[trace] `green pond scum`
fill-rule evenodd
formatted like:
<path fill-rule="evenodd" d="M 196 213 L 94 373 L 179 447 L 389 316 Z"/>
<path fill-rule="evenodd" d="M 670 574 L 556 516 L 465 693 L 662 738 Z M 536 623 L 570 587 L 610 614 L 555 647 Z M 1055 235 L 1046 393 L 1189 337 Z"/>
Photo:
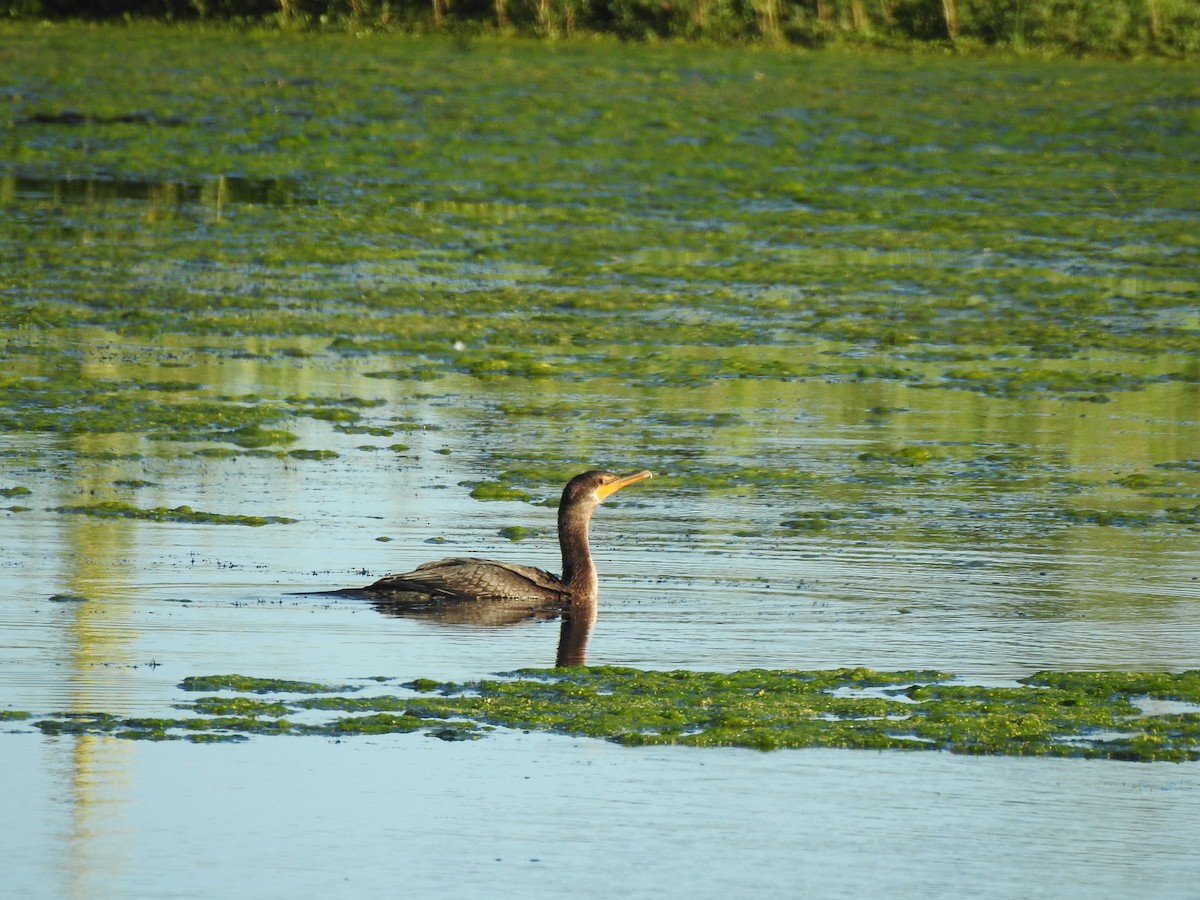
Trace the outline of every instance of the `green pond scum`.
<path fill-rule="evenodd" d="M 279 516 L 256 516 L 224 514 L 200 511 L 184 505 L 173 508 L 158 507 L 145 509 L 120 501 L 103 501 L 95 504 L 62 506 L 54 508 L 56 512 L 90 516 L 100 518 L 115 518 L 136 519 L 157 522 L 168 522 L 188 524 L 261 526 L 273 524 L 292 524 L 296 519 Z"/>
<path fill-rule="evenodd" d="M 259 34 L 137 26 L 103 30 L 6 24 L 4 73 L 17 88 L 1 130 L 4 220 L 0 237 L 13 248 L 3 319 L 11 327 L 45 335 L 89 325 L 131 339 L 163 333 L 272 339 L 254 352 L 275 356 L 394 354 L 399 366 L 384 377 L 423 379 L 456 372 L 481 379 L 580 380 L 618 369 L 630 384 L 859 376 L 1008 397 L 1044 392 L 1069 399 L 1144 388 L 1137 355 L 1179 353 L 1177 367 L 1154 376 L 1193 379 L 1197 240 L 1178 186 L 1192 182 L 1197 140 L 1196 85 L 1188 66 L 849 55 L 697 48 L 483 41 L 470 53 L 447 41 L 378 36 Z M 878 360 L 819 359 L 793 352 L 816 337 L 878 352 Z M 1100 352 L 1134 354 L 1131 362 L 1066 370 Z M 47 272 L 88 272 L 67 294 Z M 112 119 L 139 110 L 139 122 Z"/>
<path fill-rule="evenodd" d="M 256 34 L 137 25 L 122 29 L 6 24 L 0 75 L 16 86 L 0 132 L 0 242 L 13 249 L 0 302 L 0 359 L 31 374 L 0 379 L 0 429 L 125 433 L 262 446 L 290 440 L 277 426 L 289 401 L 233 404 L 205 397 L 202 382 L 156 376 L 137 386 L 92 376 L 83 347 L 111 343 L 153 364 L 155 335 L 182 335 L 210 353 L 278 360 L 395 357 L 381 377 L 419 381 L 443 377 L 577 383 L 615 376 L 630 387 L 699 386 L 730 380 L 859 379 L 1002 398 L 1100 402 L 1169 382 L 1197 383 L 1200 244 L 1186 197 L 1200 145 L 1196 83 L 1188 66 L 848 55 L 699 48 L 482 41 L 472 53 L 451 42 L 386 36 Z M 296 414 L 350 426 L 371 407 L 302 400 Z"/>
<path fill-rule="evenodd" d="M 7 718 L 32 725 L 48 735 L 98 734 L 131 739 L 221 741 L 254 735 L 349 736 L 419 731 L 446 740 L 479 738 L 498 728 L 602 739 L 628 746 L 738 747 L 766 751 L 809 748 L 943 751 L 973 755 L 1048 756 L 1152 762 L 1200 761 L 1200 673 L 1039 672 L 1005 688 L 958 683 L 950 674 L 933 671 L 878 672 L 858 667 L 825 671 L 750 670 L 727 673 L 579 667 L 564 669 L 527 669 L 476 682 L 442 683 L 423 678 L 404 684 L 405 695 L 348 695 L 356 688 L 234 675 L 190 677 L 180 687 L 190 692 L 221 691 L 177 706 L 184 714 L 173 718 L 124 717 L 98 712 L 44 716 L 16 713 Z"/>
<path fill-rule="evenodd" d="M 225 690 L 243 693 L 267 693 L 278 692 L 311 694 L 328 693 L 351 690 L 349 686 L 329 685 L 320 683 L 256 677 L 233 674 L 213 676 L 189 676 L 178 685 L 184 691 L 216 691 Z"/>

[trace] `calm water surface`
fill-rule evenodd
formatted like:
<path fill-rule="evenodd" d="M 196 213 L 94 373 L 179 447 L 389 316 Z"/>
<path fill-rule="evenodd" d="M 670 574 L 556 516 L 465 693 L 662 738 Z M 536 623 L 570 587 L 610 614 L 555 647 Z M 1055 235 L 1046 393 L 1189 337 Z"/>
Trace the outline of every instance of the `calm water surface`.
<path fill-rule="evenodd" d="M 390 896 L 400 889 L 411 896 L 613 896 L 791 896 L 855 897 L 871 891 L 906 897 L 955 896 L 1004 897 L 1190 896 L 1200 865 L 1192 851 L 1200 784 L 1193 768 L 909 754 L 658 750 L 633 754 L 603 743 L 533 735 L 500 735 L 483 742 L 451 744 L 412 735 L 348 741 L 267 740 L 219 747 L 125 742 L 29 747 L 41 737 L 6 737 L 2 747 L 6 809 L 23 809 L 23 826 L 6 832 L 7 887 L 16 896 Z"/>

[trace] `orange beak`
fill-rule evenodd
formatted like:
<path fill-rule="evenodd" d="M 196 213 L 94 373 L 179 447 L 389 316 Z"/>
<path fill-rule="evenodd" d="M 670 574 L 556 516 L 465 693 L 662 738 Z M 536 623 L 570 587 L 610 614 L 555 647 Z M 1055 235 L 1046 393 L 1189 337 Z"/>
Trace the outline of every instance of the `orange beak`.
<path fill-rule="evenodd" d="M 602 501 L 607 497 L 624 487 L 644 479 L 651 478 L 653 473 L 648 470 L 643 470 L 638 472 L 623 476 L 612 482 L 599 486 L 595 491 L 597 498 Z"/>

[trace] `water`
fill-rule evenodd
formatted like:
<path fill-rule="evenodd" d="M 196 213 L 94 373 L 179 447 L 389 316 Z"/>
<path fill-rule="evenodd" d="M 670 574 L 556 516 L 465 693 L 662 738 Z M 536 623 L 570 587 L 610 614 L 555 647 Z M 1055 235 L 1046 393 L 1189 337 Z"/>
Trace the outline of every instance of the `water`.
<path fill-rule="evenodd" d="M 606 744 L 532 735 L 500 735 L 484 742 L 451 744 L 413 735 L 349 741 L 272 740 L 220 747 L 91 741 L 30 753 L 31 737 L 0 741 L 5 765 L 4 807 L 25 810 L 23 828 L 6 834 L 7 888 L 15 896 L 280 896 L 315 893 L 325 896 L 493 896 L 528 893 L 534 896 L 686 896 L 853 897 L 872 890 L 899 897 L 1188 896 L 1200 866 L 1191 850 L 1200 781 L 1191 767 L 868 753 L 656 750 L 632 753 Z"/>
<path fill-rule="evenodd" d="M 111 32 L 101 67 L 85 31 L 14 37 L 21 87 L 0 182 L 0 242 L 13 266 L 4 283 L 0 420 L 0 710 L 172 716 L 185 676 L 230 673 L 359 685 L 376 676 L 461 681 L 555 661 L 557 623 L 487 627 L 387 616 L 356 600 L 302 593 L 360 584 L 443 555 L 484 555 L 558 569 L 551 498 L 568 475 L 593 466 L 658 473 L 604 503 L 591 526 L 602 594 L 588 661 L 653 669 L 937 668 L 978 683 L 1006 684 L 1040 669 L 1174 671 L 1200 667 L 1198 498 L 1200 419 L 1194 353 L 1194 211 L 1186 205 L 1198 132 L 1143 113 L 1195 87 L 1174 67 L 947 61 L 610 47 L 494 47 L 472 55 L 435 42 L 362 42 L 147 32 L 139 42 Z M 1194 896 L 1198 766 L 864 752 L 635 749 L 561 737 L 503 732 L 457 744 L 418 734 L 343 739 L 258 737 L 234 746 L 42 735 L 21 720 L 0 724 L 0 839 L 9 894 L 53 897 L 470 896 Z M 60 509 L 102 503 L 297 520 L 258 528 L 87 516 Z M 296 438 L 257 455 L 212 456 L 258 415 Z M 530 492 L 535 503 L 475 501 L 472 485 L 502 479 Z M 56 112 L 98 105 L 93 121 L 53 122 Z M 542 532 L 517 544 L 499 533 L 518 524 Z M 1049 113 L 1026 95 L 1055 88 Z"/>
<path fill-rule="evenodd" d="M 390 895 L 400 886 L 414 896 L 608 895 L 617 876 L 625 895 L 857 896 L 875 890 L 898 896 L 1187 896 L 1200 867 L 1191 851 L 1200 779 L 1196 766 L 963 758 L 908 753 L 631 750 L 585 740 L 505 733 L 463 745 L 414 734 L 344 740 L 256 738 L 244 746 L 212 746 L 43 737 L 18 726 L 0 744 L 6 770 L 4 807 L 25 812 L 3 829 L 13 896 L 161 896 Z M 422 411 L 431 430 L 405 438 L 421 449 L 407 458 L 351 450 L 364 440 L 316 426 L 320 443 L 344 453 L 337 460 L 280 465 L 275 459 L 98 461 L 83 484 L 136 476 L 160 485 L 137 495 L 142 507 L 187 501 L 199 509 L 287 514 L 299 522 L 256 529 L 86 519 L 36 509 L 0 519 L 9 562 L 0 626 L 8 650 L 0 667 L 6 707 L 168 715 L 186 675 L 225 672 L 339 682 L 375 677 L 460 679 L 554 662 L 556 623 L 487 628 L 387 617 L 356 601 L 293 593 L 356 584 L 446 553 L 471 552 L 556 567 L 552 510 L 521 503 L 472 501 L 459 483 L 479 474 L 468 436 L 491 426 L 476 410 L 498 396 L 452 381 Z M 777 528 L 787 491 L 708 491 L 677 487 L 664 477 L 632 487 L 597 511 L 592 537 L 602 576 L 602 611 L 589 647 L 590 662 L 656 668 L 837 667 L 936 668 L 1002 684 L 1041 668 L 1181 669 L 1200 665 L 1195 535 L 1083 526 L 1083 534 L 1046 532 L 1015 510 L 996 521 L 1017 536 L 998 544 L 975 532 L 954 503 L 928 496 L 925 508 L 965 531 L 935 543 L 887 535 L 786 534 Z M 797 430 L 764 429 L 761 440 L 821 455 L 861 441 L 861 426 L 829 423 L 812 400 Z M 710 445 L 704 451 L 712 466 L 743 462 L 755 449 Z M 531 524 L 547 533 L 515 545 L 495 535 L 505 523 Z M 335 391 L 380 384 L 346 371 L 325 387 Z M 625 469 L 657 462 L 635 452 L 612 463 Z M 1132 412 L 1107 427 L 1119 432 L 1142 421 Z M 422 442 L 455 445 L 450 456 L 426 452 Z M 391 396 L 381 418 L 408 403 Z M 37 483 L 39 496 L 58 481 L 48 474 Z M 56 593 L 88 599 L 50 602 Z"/>

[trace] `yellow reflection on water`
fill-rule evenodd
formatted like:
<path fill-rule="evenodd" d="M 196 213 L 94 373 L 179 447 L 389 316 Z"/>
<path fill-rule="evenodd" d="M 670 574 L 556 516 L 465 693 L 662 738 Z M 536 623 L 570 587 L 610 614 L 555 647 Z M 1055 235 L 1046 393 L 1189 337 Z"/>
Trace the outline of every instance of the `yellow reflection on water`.
<path fill-rule="evenodd" d="M 61 517 L 62 593 L 87 599 L 74 604 L 63 649 L 70 683 L 69 709 L 78 713 L 112 709 L 114 698 L 132 695 L 133 647 L 139 635 L 133 614 L 137 598 L 130 562 L 136 551 L 136 522 L 104 519 L 73 515 Z M 129 828 L 124 822 L 136 751 L 133 742 L 93 736 L 62 737 L 64 770 L 58 779 L 67 795 L 63 798 L 70 808 L 71 824 L 64 869 L 70 897 L 95 896 L 89 886 L 98 873 L 128 867 L 131 848 L 117 837 Z M 66 502 L 81 497 L 112 500 L 113 482 L 128 475 L 120 463 L 99 463 L 75 468 L 75 479 L 61 488 L 70 495 Z M 76 450 L 89 453 L 114 449 L 114 435 L 82 435 L 74 439 Z"/>

